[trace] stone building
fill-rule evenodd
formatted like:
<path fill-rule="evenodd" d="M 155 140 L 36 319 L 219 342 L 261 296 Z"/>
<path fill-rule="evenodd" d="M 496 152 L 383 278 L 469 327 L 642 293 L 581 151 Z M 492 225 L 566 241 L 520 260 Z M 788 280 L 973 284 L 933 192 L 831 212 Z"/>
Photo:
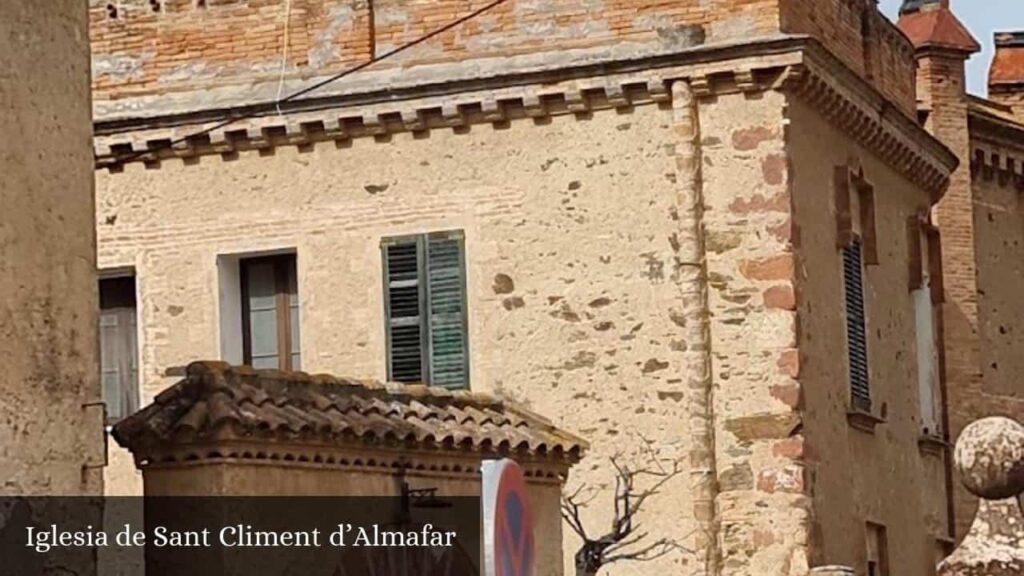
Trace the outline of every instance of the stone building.
<path fill-rule="evenodd" d="M 102 408 L 97 369 L 95 261 L 96 253 L 93 193 L 92 127 L 90 117 L 89 49 L 86 6 L 79 2 L 11 0 L 0 3 L 0 152 L 0 388 L 0 495 L 99 494 L 102 490 Z"/>
<path fill-rule="evenodd" d="M 948 413 L 948 440 L 955 440 L 967 424 L 986 416 L 1003 415 L 1024 422 L 1024 304 L 1019 297 L 1024 289 L 1024 213 L 1021 197 L 1024 187 L 1024 33 L 995 33 L 996 54 L 990 70 L 988 99 L 965 93 L 965 61 L 980 49 L 977 41 L 942 1 L 906 2 L 899 26 L 915 44 L 918 67 L 919 114 L 925 127 L 948 146 L 961 160 L 945 196 L 934 213 L 942 235 L 944 368 Z M 977 499 L 958 485 L 955 495 L 956 534 L 962 539 L 975 515 Z"/>
<path fill-rule="evenodd" d="M 106 386 L 116 416 L 125 415 L 180 378 L 191 359 L 210 357 L 241 364 L 463 388 L 513 399 L 589 440 L 592 448 L 568 481 L 596 492 L 583 520 L 599 527 L 611 517 L 608 456 L 679 463 L 686 473 L 667 485 L 640 519 L 646 530 L 696 551 L 665 556 L 641 569 L 686 574 L 804 575 L 809 566 L 838 564 L 877 574 L 928 575 L 950 544 L 949 478 L 933 303 L 941 297 L 938 237 L 930 213 L 946 189 L 958 158 L 918 122 L 914 45 L 867 0 L 564 0 L 511 0 L 492 6 L 464 0 L 91 0 L 97 167 L 97 220 Z M 393 50 L 474 10 L 483 11 L 441 35 L 337 81 L 330 76 Z M 126 453 L 112 447 L 108 479 L 113 492 L 138 491 L 138 478 Z M 319 81 L 326 83 L 301 97 L 284 98 Z M 566 559 L 578 544 L 566 537 Z"/>
<path fill-rule="evenodd" d="M 388 385 L 304 374 L 230 367 L 217 361 L 190 364 L 186 378 L 158 396 L 153 404 L 118 423 L 113 433 L 145 471 L 145 495 L 186 497 L 211 495 L 323 497 L 345 495 L 411 500 L 410 494 L 429 492 L 434 499 L 481 495 L 480 458 L 514 457 L 523 468 L 534 519 L 538 576 L 562 575 L 562 520 L 559 507 L 563 480 L 585 450 L 586 443 L 517 405 L 486 395 L 419 385 Z M 471 524 L 463 534 L 479 548 L 479 507 L 465 512 L 435 508 L 435 525 L 454 512 L 462 522 Z M 411 513 L 411 508 L 400 512 L 384 511 L 377 520 Z M 278 574 L 282 569 L 262 566 L 251 573 Z M 333 566 L 320 566 L 317 573 L 334 574 Z M 232 564 L 231 573 L 246 573 L 236 564 Z M 191 565 L 184 573 L 197 573 Z"/>

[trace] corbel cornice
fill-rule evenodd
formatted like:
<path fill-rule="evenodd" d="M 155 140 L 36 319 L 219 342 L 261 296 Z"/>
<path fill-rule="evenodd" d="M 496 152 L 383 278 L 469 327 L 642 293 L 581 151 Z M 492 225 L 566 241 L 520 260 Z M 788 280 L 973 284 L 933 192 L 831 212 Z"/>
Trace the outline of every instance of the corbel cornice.
<path fill-rule="evenodd" d="M 1024 150 L 1018 150 L 1016 154 L 1007 153 L 1006 148 L 994 146 L 990 147 L 976 142 L 972 147 L 971 170 L 972 178 L 990 182 L 996 182 L 999 186 L 1013 187 L 1019 192 L 1024 192 Z"/>
<path fill-rule="evenodd" d="M 812 39 L 801 37 L 783 37 L 737 45 L 710 47 L 654 57 L 619 60 L 527 74 L 510 72 L 506 77 L 364 94 L 351 94 L 339 99 L 302 104 L 282 115 L 269 111 L 198 136 L 189 136 L 215 126 L 231 113 L 212 118 L 208 113 L 190 122 L 188 118 L 96 126 L 96 167 L 117 171 L 127 162 L 141 162 L 154 169 L 164 160 L 177 159 L 193 164 L 205 156 L 220 155 L 228 160 L 240 152 L 287 146 L 309 147 L 319 142 L 333 142 L 342 149 L 354 139 L 371 137 L 384 142 L 396 134 L 411 133 L 414 137 L 436 129 L 466 130 L 475 125 L 496 125 L 568 115 L 584 117 L 597 111 L 658 104 L 670 101 L 670 83 L 681 80 L 690 82 L 697 97 L 776 90 L 790 93 L 810 104 L 838 128 L 938 199 L 958 161 L 953 154 Z"/>

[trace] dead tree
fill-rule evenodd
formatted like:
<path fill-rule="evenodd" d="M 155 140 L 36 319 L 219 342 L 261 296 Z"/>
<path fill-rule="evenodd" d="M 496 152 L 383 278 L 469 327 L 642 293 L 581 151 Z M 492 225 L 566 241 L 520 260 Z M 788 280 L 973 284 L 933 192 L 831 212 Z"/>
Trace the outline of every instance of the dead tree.
<path fill-rule="evenodd" d="M 635 517 L 647 500 L 658 492 L 670 480 L 681 473 L 678 463 L 670 470 L 666 470 L 659 465 L 657 469 L 633 469 L 620 465 L 616 458 L 612 458 L 611 462 L 616 471 L 614 503 L 614 515 L 610 531 L 596 538 L 589 535 L 582 522 L 579 510 L 591 501 L 580 501 L 579 497 L 585 486 L 581 485 L 573 494 L 563 496 L 561 506 L 562 516 L 572 529 L 584 541 L 575 556 L 576 576 L 595 576 L 602 567 L 621 561 L 649 561 L 666 555 L 676 550 L 685 551 L 684 547 L 669 538 L 650 539 L 648 533 L 640 529 Z M 640 491 L 636 486 L 636 480 L 643 477 L 652 477 L 653 484 Z"/>

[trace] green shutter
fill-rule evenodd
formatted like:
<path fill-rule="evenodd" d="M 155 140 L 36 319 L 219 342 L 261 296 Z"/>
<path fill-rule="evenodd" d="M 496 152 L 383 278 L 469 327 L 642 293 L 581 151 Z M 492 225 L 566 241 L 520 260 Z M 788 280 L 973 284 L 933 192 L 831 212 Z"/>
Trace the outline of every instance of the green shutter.
<path fill-rule="evenodd" d="M 425 315 L 423 311 L 420 276 L 422 256 L 421 244 L 414 238 L 385 244 L 383 249 L 386 285 L 386 308 L 388 336 L 388 378 L 393 381 L 414 383 L 427 381 L 424 349 Z"/>
<path fill-rule="evenodd" d="M 429 320 L 430 384 L 450 388 L 468 388 L 468 360 L 466 324 L 465 287 L 463 242 L 461 236 L 449 235 L 430 236 L 426 243 Z"/>

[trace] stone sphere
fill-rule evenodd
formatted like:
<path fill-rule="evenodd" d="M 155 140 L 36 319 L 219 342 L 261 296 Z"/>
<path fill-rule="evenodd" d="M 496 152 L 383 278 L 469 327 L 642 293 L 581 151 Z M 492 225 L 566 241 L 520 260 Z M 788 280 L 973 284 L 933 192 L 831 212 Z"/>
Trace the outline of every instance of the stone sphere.
<path fill-rule="evenodd" d="M 1008 418 L 992 417 L 974 422 L 964 429 L 957 442 L 955 453 L 956 465 L 964 485 L 973 494 L 988 500 L 1001 500 L 1024 494 L 1024 426 Z"/>

